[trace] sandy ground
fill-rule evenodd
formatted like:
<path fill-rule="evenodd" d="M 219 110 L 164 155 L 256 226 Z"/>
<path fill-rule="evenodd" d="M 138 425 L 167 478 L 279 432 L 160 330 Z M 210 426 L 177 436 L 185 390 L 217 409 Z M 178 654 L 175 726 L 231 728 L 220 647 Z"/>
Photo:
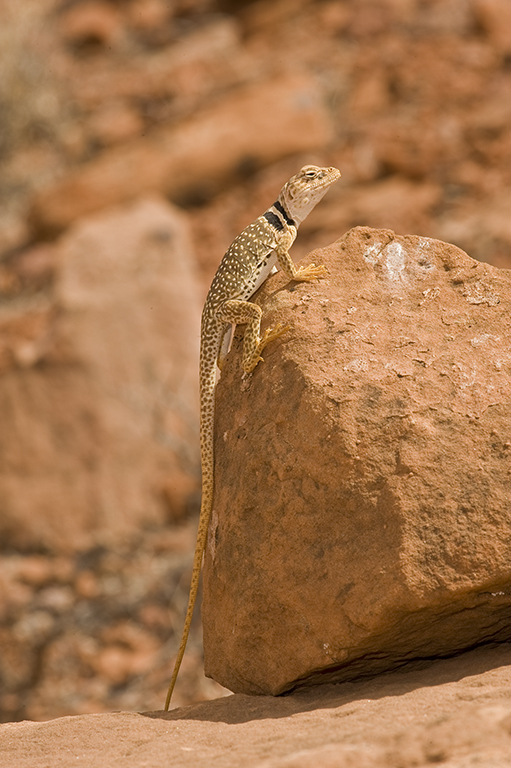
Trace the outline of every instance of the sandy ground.
<path fill-rule="evenodd" d="M 511 645 L 479 649 L 448 660 L 432 663 L 424 668 L 392 673 L 373 680 L 305 689 L 280 698 L 237 695 L 163 712 L 135 713 L 123 712 L 66 717 L 43 723 L 26 722 L 5 724 L 0 727 L 0 764 L 6 768 L 66 768 L 71 765 L 92 768 L 159 766 L 238 766 L 264 768 L 404 768 L 437 764 L 447 768 L 511 766 Z"/>

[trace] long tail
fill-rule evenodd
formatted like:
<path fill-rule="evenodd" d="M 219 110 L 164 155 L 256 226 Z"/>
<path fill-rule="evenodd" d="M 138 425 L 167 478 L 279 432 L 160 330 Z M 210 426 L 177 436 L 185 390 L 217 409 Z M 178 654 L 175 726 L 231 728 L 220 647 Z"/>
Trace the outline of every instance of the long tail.
<path fill-rule="evenodd" d="M 216 355 L 219 349 L 216 344 L 215 355 L 212 366 L 210 356 L 201 352 L 200 378 L 201 382 L 200 425 L 202 477 L 202 488 L 201 507 L 193 565 L 192 576 L 187 609 L 184 626 L 171 680 L 168 690 L 164 710 L 168 710 L 186 647 L 197 595 L 203 556 L 205 549 L 213 501 L 213 466 L 214 462 L 213 443 L 214 401 L 214 392 L 216 372 Z"/>

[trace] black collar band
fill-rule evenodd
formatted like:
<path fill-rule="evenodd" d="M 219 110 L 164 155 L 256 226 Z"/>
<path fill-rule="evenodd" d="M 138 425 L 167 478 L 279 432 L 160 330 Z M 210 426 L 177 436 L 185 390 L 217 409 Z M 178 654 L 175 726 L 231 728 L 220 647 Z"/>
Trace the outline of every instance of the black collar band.
<path fill-rule="evenodd" d="M 284 230 L 284 226 L 281 220 L 276 214 L 269 210 L 262 214 L 266 220 L 278 231 Z"/>
<path fill-rule="evenodd" d="M 285 209 L 279 201 L 277 200 L 274 204 L 273 208 L 276 208 L 283 217 L 288 225 L 296 227 L 294 220 L 289 217 Z"/>

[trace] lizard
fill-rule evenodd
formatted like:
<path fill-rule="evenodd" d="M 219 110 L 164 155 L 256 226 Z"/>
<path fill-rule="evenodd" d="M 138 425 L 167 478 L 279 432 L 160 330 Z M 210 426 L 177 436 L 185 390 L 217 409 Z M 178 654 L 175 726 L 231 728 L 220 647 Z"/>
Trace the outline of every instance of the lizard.
<path fill-rule="evenodd" d="M 243 341 L 243 368 L 246 374 L 251 373 L 262 359 L 261 354 L 266 346 L 289 329 L 279 324 L 261 334 L 262 309 L 249 300 L 270 274 L 277 271 L 277 264 L 291 281 L 310 281 L 325 277 L 327 273 L 325 266 L 312 264 L 297 268 L 288 252 L 296 238 L 299 225 L 341 175 L 337 168 L 306 165 L 283 186 L 276 202 L 239 234 L 226 252 L 214 277 L 203 308 L 201 323 L 199 376 L 200 402 L 200 436 L 202 479 L 201 506 L 188 603 L 184 626 L 165 705 L 168 710 L 187 642 L 195 603 L 213 503 L 214 485 L 214 407 L 217 366 L 221 370 L 233 327 L 237 324 L 246 324 Z"/>

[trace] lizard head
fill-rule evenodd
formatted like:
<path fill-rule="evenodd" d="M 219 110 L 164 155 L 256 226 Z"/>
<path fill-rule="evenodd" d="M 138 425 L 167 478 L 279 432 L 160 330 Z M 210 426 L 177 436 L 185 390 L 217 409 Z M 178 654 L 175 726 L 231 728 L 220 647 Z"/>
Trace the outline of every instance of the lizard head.
<path fill-rule="evenodd" d="M 320 167 L 312 165 L 306 165 L 284 185 L 279 195 L 279 201 L 289 215 L 297 224 L 301 223 L 325 194 L 331 185 L 337 181 L 341 175 L 340 171 L 333 167 Z"/>

